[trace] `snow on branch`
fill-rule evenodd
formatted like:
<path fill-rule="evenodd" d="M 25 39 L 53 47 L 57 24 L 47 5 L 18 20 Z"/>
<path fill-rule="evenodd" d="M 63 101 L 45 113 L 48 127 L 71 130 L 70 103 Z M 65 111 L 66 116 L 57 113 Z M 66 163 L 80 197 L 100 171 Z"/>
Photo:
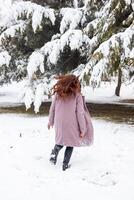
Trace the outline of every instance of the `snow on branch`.
<path fill-rule="evenodd" d="M 61 39 L 56 39 L 49 42 L 44 45 L 45 46 L 41 48 L 41 52 L 46 56 L 47 56 L 47 62 L 52 64 L 56 64 L 60 54 L 64 50 L 65 46 L 69 46 L 71 50 L 76 50 L 76 49 L 80 50 L 81 47 L 85 45 L 89 45 L 89 43 L 90 39 L 80 30 L 71 30 L 71 29 L 67 31 L 59 38 Z"/>
<path fill-rule="evenodd" d="M 26 21 L 27 19 L 31 19 L 32 21 L 32 26 L 34 33 L 39 28 L 37 27 L 41 27 L 41 23 L 44 17 L 50 20 L 53 26 L 55 23 L 55 17 L 54 10 L 50 8 L 48 8 L 38 5 L 34 3 L 29 2 L 31 1 L 26 2 L 20 1 L 22 2 L 15 2 L 12 6 L 10 12 L 9 11 L 8 16 L 5 16 L 5 21 L 3 18 L 3 21 L 0 26 L 4 26 L 6 28 L 11 27 L 11 26 L 19 23 L 17 22 L 21 20 Z"/>
<path fill-rule="evenodd" d="M 34 95 L 33 88 L 29 86 L 30 87 L 26 86 L 28 87 L 25 86 L 25 90 L 23 91 L 24 95 L 23 99 L 26 107 L 26 110 L 28 110 L 31 106 L 34 100 Z"/>
<path fill-rule="evenodd" d="M 7 29 L 3 32 L 2 33 L 0 36 L 0 45 L 2 43 L 2 39 L 3 40 L 10 37 L 13 38 L 18 32 L 22 34 L 23 34 L 23 33 L 25 30 L 27 23 L 23 21 L 20 21 L 19 24 L 14 25 Z"/>
<path fill-rule="evenodd" d="M 60 46 L 60 39 L 55 39 L 57 40 L 53 40 L 51 41 L 46 43 L 40 50 L 43 55 L 47 57 L 47 63 L 50 64 L 48 63 L 52 64 L 56 64 L 58 59 L 58 55 L 59 57 L 61 47 Z"/>
<path fill-rule="evenodd" d="M 63 17 L 60 25 L 60 33 L 63 34 L 66 30 L 71 29 L 76 29 L 79 25 L 80 24 L 82 25 L 86 20 L 84 14 L 84 10 L 83 10 L 79 8 L 62 8 L 60 12 L 60 13 Z"/>
<path fill-rule="evenodd" d="M 27 68 L 29 78 L 31 79 L 33 75 L 38 69 L 38 67 L 43 74 L 44 72 L 44 57 L 40 52 L 36 51 L 32 53 L 29 59 L 29 62 Z"/>
<path fill-rule="evenodd" d="M 99 84 L 101 80 L 103 72 L 104 73 L 106 73 L 113 67 L 110 62 L 111 56 L 111 49 L 115 50 L 117 54 L 116 56 L 119 57 L 121 64 L 125 64 L 124 63 L 125 58 L 133 58 L 134 60 L 134 56 L 132 46 L 132 40 L 134 36 L 134 28 L 132 24 L 129 28 L 128 28 L 123 32 L 118 33 L 114 35 L 108 40 L 102 43 L 97 50 L 95 50 L 90 60 L 87 64 L 85 68 L 81 74 L 80 79 L 83 79 L 84 75 L 89 73 L 89 71 L 92 71 L 90 80 L 90 84 L 93 86 L 97 87 Z"/>
<path fill-rule="evenodd" d="M 11 57 L 7 51 L 4 51 L 0 53 L 0 67 L 4 65 L 9 66 L 9 65 L 11 58 Z"/>
<path fill-rule="evenodd" d="M 40 109 L 41 104 L 44 100 L 44 96 L 45 90 L 48 88 L 46 88 L 44 83 L 39 83 L 36 87 L 35 95 L 34 100 L 34 109 L 35 113 L 38 113 L 39 111 L 39 107 Z"/>
<path fill-rule="evenodd" d="M 32 26 L 35 33 L 38 27 L 40 27 L 43 17 L 46 18 L 48 18 L 51 22 L 53 26 L 55 22 L 55 17 L 54 10 L 49 8 L 46 8 L 42 6 L 38 5 L 34 3 L 29 2 L 31 1 L 25 2 L 21 1 L 23 2 L 19 2 L 14 4 L 12 9 L 13 15 L 16 20 L 19 18 L 21 19 L 22 17 L 26 17 L 27 19 L 31 17 L 32 15 Z"/>
<path fill-rule="evenodd" d="M 45 98 L 48 98 L 48 96 L 50 89 L 51 84 L 48 84 L 48 82 L 50 82 L 48 78 L 46 77 L 42 78 L 44 79 L 38 80 L 28 80 L 26 81 L 20 97 L 23 101 L 25 103 L 26 109 L 27 110 L 31 107 L 32 103 L 34 105 L 34 109 L 35 113 L 38 113 L 42 102 L 43 102 Z"/>
<path fill-rule="evenodd" d="M 125 57 L 129 57 L 130 56 L 131 48 L 131 43 L 134 36 L 134 26 L 132 25 L 123 32 L 118 33 L 114 35 L 108 40 L 107 41 L 102 43 L 99 47 L 94 53 L 99 52 L 103 53 L 103 54 L 105 57 L 109 55 L 110 51 L 110 47 L 114 47 L 113 48 L 117 46 L 118 45 L 119 47 L 119 40 L 122 46 L 122 48 L 124 52 Z"/>
<path fill-rule="evenodd" d="M 126 4 L 131 5 L 134 12 L 134 1 L 132 0 L 125 0 Z"/>
<path fill-rule="evenodd" d="M 78 8 L 78 0 L 73 0 L 73 2 L 74 8 Z"/>
<path fill-rule="evenodd" d="M 84 34 L 83 34 L 81 30 L 67 30 L 59 39 L 55 39 L 51 41 L 46 43 L 41 49 L 32 53 L 29 59 L 28 67 L 27 68 L 29 76 L 30 79 L 35 71 L 36 72 L 38 69 L 38 67 L 43 74 L 44 72 L 44 58 L 48 59 L 47 60 L 47 64 L 49 65 L 54 64 L 52 65 L 56 65 L 57 62 L 60 55 L 60 53 L 62 53 L 65 47 L 65 46 L 69 46 L 71 50 L 76 50 L 76 49 L 80 50 L 84 45 L 88 46 L 90 41 L 89 38 Z"/>

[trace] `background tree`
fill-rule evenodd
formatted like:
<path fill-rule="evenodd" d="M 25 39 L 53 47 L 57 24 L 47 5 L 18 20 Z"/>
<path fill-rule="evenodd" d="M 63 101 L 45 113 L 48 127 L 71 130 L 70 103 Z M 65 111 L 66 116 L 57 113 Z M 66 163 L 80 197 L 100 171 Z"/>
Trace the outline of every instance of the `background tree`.
<path fill-rule="evenodd" d="M 1 84 L 13 80 L 19 81 L 25 78 L 26 82 L 23 93 L 23 97 L 27 108 L 29 108 L 32 103 L 35 105 L 35 111 L 38 112 L 40 106 L 45 96 L 49 96 L 49 91 L 54 82 L 54 75 L 61 73 L 66 73 L 70 72 L 79 75 L 83 85 L 89 84 L 93 87 L 97 87 L 101 85 L 101 80 L 108 80 L 110 81 L 113 76 L 117 78 L 117 84 L 116 95 L 119 95 L 122 82 L 130 80 L 131 83 L 133 79 L 134 65 L 134 5 L 132 2 L 124 0 L 77 0 L 59 1 L 47 0 L 43 1 L 34 0 L 30 1 L 14 1 L 11 7 L 9 14 L 7 12 L 0 25 L 0 56 L 5 60 L 0 62 L 0 80 Z"/>

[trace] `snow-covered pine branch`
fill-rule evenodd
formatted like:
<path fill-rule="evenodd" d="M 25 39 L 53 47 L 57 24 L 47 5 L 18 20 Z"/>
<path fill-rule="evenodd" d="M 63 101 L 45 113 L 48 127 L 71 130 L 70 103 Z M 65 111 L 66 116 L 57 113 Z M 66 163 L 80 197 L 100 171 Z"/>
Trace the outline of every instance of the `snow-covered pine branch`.
<path fill-rule="evenodd" d="M 72 51 L 78 49 L 76 50 L 82 51 L 88 47 L 90 39 L 80 30 L 70 30 L 70 29 L 67 31 L 62 35 L 61 35 L 60 39 L 57 39 L 45 44 L 44 47 L 41 48 L 41 52 L 45 55 L 47 55 L 47 62 L 51 64 L 56 64 L 57 61 L 60 55 L 60 53 L 62 53 L 65 47 L 68 46 L 71 50 Z"/>
<path fill-rule="evenodd" d="M 34 73 L 36 73 L 36 72 L 38 69 L 38 67 L 42 74 L 43 72 L 44 74 L 44 57 L 40 52 L 36 51 L 34 52 L 33 52 L 29 59 L 29 64 L 28 62 L 27 70 L 29 78 L 30 79 L 32 78 Z"/>
<path fill-rule="evenodd" d="M 60 25 L 60 33 L 63 34 L 66 30 L 70 29 L 74 30 L 73 29 L 79 28 L 79 25 L 81 28 L 86 20 L 84 12 L 85 11 L 81 8 L 62 8 L 60 12 L 61 16 L 62 14 L 62 19 Z"/>
<path fill-rule="evenodd" d="M 6 38 L 12 38 L 16 36 L 16 34 L 17 36 L 19 31 L 19 34 L 23 34 L 27 26 L 27 23 L 23 21 L 19 21 L 18 24 L 12 26 L 8 28 L 4 31 L 2 33 L 0 36 L 0 45 L 2 45 L 2 41 L 6 40 Z"/>
<path fill-rule="evenodd" d="M 81 30 L 67 30 L 59 39 L 55 39 L 51 41 L 46 43 L 40 50 L 33 52 L 29 59 L 28 67 L 27 68 L 29 76 L 30 77 L 32 77 L 32 74 L 36 72 L 38 70 L 38 66 L 42 73 L 44 73 L 43 64 L 45 58 L 47 61 L 47 66 L 56 65 L 57 62 L 61 54 L 66 46 L 68 46 L 71 50 L 72 51 L 78 49 L 80 52 L 87 48 L 90 42 L 89 38 L 84 34 L 83 34 Z"/>
<path fill-rule="evenodd" d="M 37 29 L 37 28 L 41 26 L 41 23 L 43 19 L 43 17 L 46 18 L 48 18 L 51 22 L 53 26 L 55 22 L 55 17 L 54 10 L 49 8 L 46 8 L 42 6 L 38 5 L 34 3 L 29 2 L 25 2 L 21 1 L 23 2 L 19 2 L 15 4 L 14 5 L 12 9 L 13 15 L 13 16 L 16 20 L 19 19 L 23 18 L 30 19 L 28 18 L 32 17 L 32 26 L 35 33 Z"/>
<path fill-rule="evenodd" d="M 6 65 L 8 68 L 11 58 L 11 57 L 7 51 L 4 51 L 0 53 L 0 67 L 3 67 L 1 66 Z"/>
<path fill-rule="evenodd" d="M 103 3 L 100 10 L 96 10 L 94 13 L 93 19 L 88 23 L 84 29 L 84 31 L 89 37 L 92 41 L 96 41 L 92 43 L 92 48 L 90 51 L 91 56 L 92 54 L 98 47 L 101 43 L 107 40 L 114 34 L 121 31 L 122 27 L 118 25 L 122 23 L 131 15 L 132 15 L 132 8 L 131 10 L 130 4 L 126 3 L 125 4 L 125 0 L 112 0 L 108 1 L 103 1 Z M 91 1 L 87 0 L 88 5 L 90 3 L 91 3 L 90 8 L 92 11 L 92 7 L 94 6 L 94 1 Z M 132 20 L 129 20 L 129 23 L 125 25 L 128 26 L 132 23 L 134 17 L 132 16 Z"/>
<path fill-rule="evenodd" d="M 53 27 L 53 26 L 55 22 L 55 12 L 53 9 L 46 7 L 41 6 L 36 4 L 29 1 L 27 2 L 20 1 L 18 2 L 13 3 L 8 13 L 5 13 L 5 17 L 3 14 L 0 24 L 0 46 L 2 51 L 3 51 L 7 50 L 12 58 L 10 63 L 9 70 L 9 71 L 5 70 L 5 77 L 8 72 L 9 75 L 10 68 L 12 69 L 14 73 L 12 77 L 10 71 L 10 78 L 14 77 L 12 78 L 18 80 L 18 77 L 21 77 L 21 71 L 22 73 L 22 77 L 26 75 L 25 71 L 26 61 L 27 63 L 27 58 L 34 49 L 37 44 L 40 48 L 46 39 L 48 41 L 50 37 L 51 39 L 52 32 L 49 37 L 47 36 L 45 40 L 44 33 L 41 32 L 43 32 L 45 28 L 48 29 L 49 27 Z M 48 30 L 45 30 L 45 32 L 48 32 Z"/>
<path fill-rule="evenodd" d="M 120 67 L 124 67 L 125 63 L 125 59 L 129 59 L 127 58 L 133 59 L 133 63 L 134 61 L 133 46 L 134 30 L 134 26 L 133 24 L 123 32 L 118 33 L 114 35 L 108 40 L 104 42 L 100 45 L 98 49 L 95 50 L 90 60 L 87 64 L 85 68 L 81 74 L 80 78 L 83 79 L 84 75 L 89 73 L 91 74 L 90 83 L 93 87 L 97 87 L 99 85 L 103 74 L 107 74 L 108 75 L 113 68 L 113 72 L 114 71 L 113 66 L 114 68 L 113 64 L 116 64 L 116 59 L 120 59 L 118 60 Z M 117 68 L 115 68 L 115 71 L 119 69 Z M 114 52 L 114 56 L 113 58 L 113 54 Z"/>
<path fill-rule="evenodd" d="M 55 82 L 54 78 L 52 77 L 49 79 L 46 75 L 45 77 L 41 79 L 29 80 L 29 79 L 27 80 L 22 92 L 21 93 L 21 97 L 20 97 L 24 102 L 27 110 L 28 109 L 30 108 L 33 103 L 34 106 L 34 110 L 37 114 L 39 111 L 39 109 L 42 103 L 46 99 L 47 99 L 51 89 Z"/>
<path fill-rule="evenodd" d="M 6 16 L 5 23 L 4 25 L 4 18 L 2 25 L 6 27 L 4 28 L 7 28 L 17 23 L 18 23 L 19 20 L 23 20 L 26 21 L 27 19 L 31 19 L 32 23 L 32 27 L 34 32 L 36 32 L 38 28 L 41 28 L 41 24 L 43 19 L 46 18 L 50 20 L 53 26 L 55 22 L 55 14 L 53 9 L 44 7 L 36 4 L 34 3 L 29 2 L 31 1 L 25 2 L 21 1 L 19 2 L 15 2 L 11 8 L 10 13 L 8 15 L 8 19 Z"/>

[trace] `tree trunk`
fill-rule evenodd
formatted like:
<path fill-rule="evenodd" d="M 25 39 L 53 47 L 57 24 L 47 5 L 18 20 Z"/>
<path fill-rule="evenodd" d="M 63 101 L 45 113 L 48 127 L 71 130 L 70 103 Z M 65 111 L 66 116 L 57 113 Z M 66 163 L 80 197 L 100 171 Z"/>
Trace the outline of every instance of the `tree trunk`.
<path fill-rule="evenodd" d="M 121 82 L 122 72 L 120 68 L 119 67 L 118 76 L 118 81 L 117 86 L 115 90 L 115 94 L 116 96 L 120 96 L 120 92 L 121 86 L 122 80 Z"/>

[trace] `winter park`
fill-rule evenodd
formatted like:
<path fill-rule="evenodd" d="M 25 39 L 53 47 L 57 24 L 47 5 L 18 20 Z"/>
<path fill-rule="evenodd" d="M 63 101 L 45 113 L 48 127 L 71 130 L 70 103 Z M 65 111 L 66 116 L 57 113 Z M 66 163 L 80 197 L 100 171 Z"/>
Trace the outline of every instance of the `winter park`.
<path fill-rule="evenodd" d="M 134 0 L 28 0 L 0 0 L 0 200 L 78 200 L 134 200 L 134 78 Z M 80 142 L 80 148 L 76 140 L 83 141 L 86 136 L 86 132 L 89 127 L 86 129 L 83 128 L 90 122 L 84 121 L 86 113 L 93 128 L 92 132 L 93 136 L 91 144 L 84 143 Z M 72 144 L 69 139 L 69 134 L 74 134 L 76 130 L 76 136 L 72 135 Z M 59 94 L 59 98 L 55 95 Z M 52 91 L 55 91 L 54 96 Z"/>

